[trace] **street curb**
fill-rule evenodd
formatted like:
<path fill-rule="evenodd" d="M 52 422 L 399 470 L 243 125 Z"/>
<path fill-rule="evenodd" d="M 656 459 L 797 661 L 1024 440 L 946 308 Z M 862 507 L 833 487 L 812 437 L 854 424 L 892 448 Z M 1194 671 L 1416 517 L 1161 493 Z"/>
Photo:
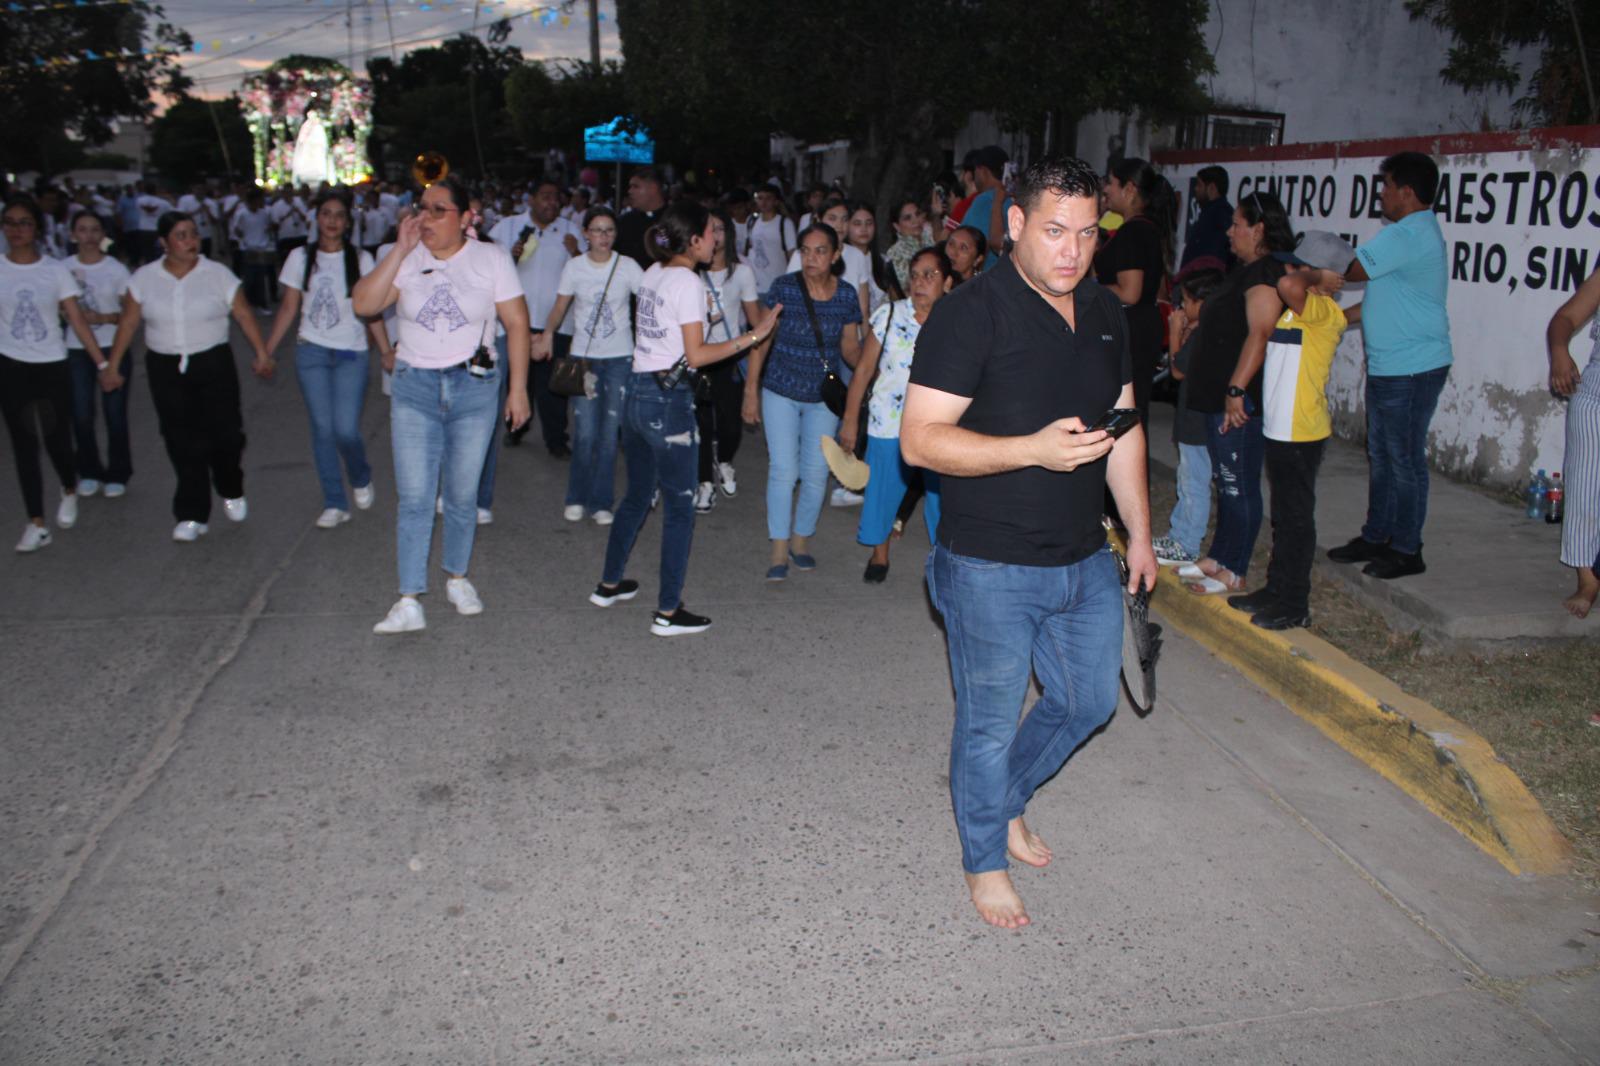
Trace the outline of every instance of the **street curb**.
<path fill-rule="evenodd" d="M 1457 830 L 1514 874 L 1553 875 L 1570 870 L 1571 847 L 1532 795 L 1481 736 L 1431 704 L 1404 693 L 1399 686 L 1303 628 L 1275 633 L 1252 625 L 1247 615 L 1228 606 L 1224 595 L 1201 596 L 1188 592 L 1173 570 L 1163 568 L 1150 606 L 1179 630 L 1234 667 Z"/>

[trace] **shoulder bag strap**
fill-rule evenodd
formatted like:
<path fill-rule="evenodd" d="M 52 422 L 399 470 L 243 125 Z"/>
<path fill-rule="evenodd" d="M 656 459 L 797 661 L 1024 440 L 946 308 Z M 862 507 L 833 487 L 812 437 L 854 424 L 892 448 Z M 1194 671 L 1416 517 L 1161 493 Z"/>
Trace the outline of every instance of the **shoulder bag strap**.
<path fill-rule="evenodd" d="M 816 341 L 819 358 L 823 365 L 825 373 L 831 372 L 831 368 L 826 357 L 826 347 L 812 296 L 810 294 L 804 277 L 800 276 L 797 280 L 801 291 Z"/>
<path fill-rule="evenodd" d="M 724 330 L 726 339 L 732 340 L 734 336 L 729 328 L 727 316 L 720 297 L 720 291 L 710 277 L 711 272 L 707 270 L 703 276 L 705 284 L 711 295 L 716 306 L 720 321 Z M 730 281 L 733 273 L 733 267 L 728 270 Z"/>
<path fill-rule="evenodd" d="M 600 315 L 604 308 L 606 297 L 620 261 L 621 253 L 614 251 L 611 267 L 593 316 L 588 326 L 588 337 L 582 358 L 587 358 L 594 339 L 594 334 Z"/>

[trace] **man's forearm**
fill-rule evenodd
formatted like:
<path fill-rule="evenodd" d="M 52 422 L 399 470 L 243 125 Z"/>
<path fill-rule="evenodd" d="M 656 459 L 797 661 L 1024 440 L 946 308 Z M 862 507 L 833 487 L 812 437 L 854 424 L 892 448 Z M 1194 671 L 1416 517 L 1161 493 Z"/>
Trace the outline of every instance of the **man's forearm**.
<path fill-rule="evenodd" d="M 902 446 L 907 463 L 943 474 L 973 477 L 1007 472 L 1039 464 L 1031 452 L 1033 436 L 998 437 L 982 434 L 950 424 L 929 424 L 912 428 L 902 427 Z"/>
<path fill-rule="evenodd" d="M 1149 542 L 1151 531 L 1146 460 L 1146 442 L 1143 427 L 1135 426 L 1118 441 L 1108 458 L 1107 481 L 1130 542 Z"/>

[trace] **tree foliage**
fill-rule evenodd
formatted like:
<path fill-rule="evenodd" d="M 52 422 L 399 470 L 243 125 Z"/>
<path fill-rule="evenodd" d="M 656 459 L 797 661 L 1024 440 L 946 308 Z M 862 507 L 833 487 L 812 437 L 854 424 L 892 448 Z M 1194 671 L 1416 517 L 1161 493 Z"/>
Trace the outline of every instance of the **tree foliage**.
<path fill-rule="evenodd" d="M 391 163 L 407 167 L 416 154 L 431 150 L 445 154 L 454 169 L 473 174 L 507 168 L 523 155 L 511 131 L 505 107 L 504 84 L 511 73 L 524 65 L 519 49 L 487 45 L 471 34 L 462 34 L 434 47 L 410 51 L 397 63 L 386 57 L 374 58 L 367 67 L 373 83 L 374 133 L 371 142 L 379 174 Z"/>
<path fill-rule="evenodd" d="M 166 180 L 186 186 L 198 180 L 214 176 L 242 177 L 251 171 L 253 159 L 251 135 L 236 95 L 220 100 L 208 100 L 185 96 L 151 123 L 150 160 L 155 170 Z"/>
<path fill-rule="evenodd" d="M 628 110 L 621 65 L 609 60 L 597 67 L 587 62 L 578 63 L 572 73 L 552 75 L 539 63 L 527 63 L 511 72 L 505 86 L 506 107 L 512 130 L 522 145 L 532 150 L 553 147 L 563 148 L 574 158 L 579 157 L 584 129 L 610 120 Z"/>
<path fill-rule="evenodd" d="M 1407 0 L 1406 7 L 1413 19 L 1425 20 L 1452 35 L 1454 41 L 1441 75 L 1450 82 L 1470 90 L 1492 89 L 1514 94 L 1525 84 L 1518 53 L 1538 49 L 1538 64 L 1526 81 L 1526 93 L 1515 102 L 1518 111 L 1536 123 L 1548 125 L 1594 124 L 1600 122 L 1600 3 L 1571 0 L 1510 0 L 1492 5 L 1470 0 Z"/>
<path fill-rule="evenodd" d="M 0 169 L 19 171 L 36 169 L 47 174 L 64 168 L 63 150 L 81 157 L 81 147 L 68 148 L 65 133 L 90 146 L 110 140 L 117 119 L 143 120 L 154 111 L 153 94 L 178 95 L 190 84 L 175 61 L 175 53 L 191 47 L 190 36 L 166 22 L 161 8 L 144 0 L 130 0 L 126 4 L 65 5 L 28 5 L 5 14 L 0 39 L 0 98 L 6 102 L 5 138 L 0 139 Z"/>

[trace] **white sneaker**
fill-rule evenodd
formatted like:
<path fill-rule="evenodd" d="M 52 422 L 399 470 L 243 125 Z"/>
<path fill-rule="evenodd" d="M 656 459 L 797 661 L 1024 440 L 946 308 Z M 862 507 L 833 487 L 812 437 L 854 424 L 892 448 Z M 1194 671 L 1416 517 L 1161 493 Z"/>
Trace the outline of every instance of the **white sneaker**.
<path fill-rule="evenodd" d="M 173 529 L 172 540 L 182 542 L 194 542 L 201 536 L 208 532 L 208 524 L 192 521 L 181 521 Z"/>
<path fill-rule="evenodd" d="M 35 525 L 30 522 L 25 527 L 24 533 L 16 545 L 15 550 L 20 553 L 30 553 L 50 544 L 52 539 L 49 531 L 45 526 Z"/>
<path fill-rule="evenodd" d="M 223 507 L 226 517 L 233 522 L 243 522 L 248 516 L 248 506 L 244 496 L 237 498 L 223 500 Z"/>
<path fill-rule="evenodd" d="M 841 508 L 859 505 L 864 502 L 864 496 L 840 486 L 834 489 L 830 497 L 830 506 Z"/>
<path fill-rule="evenodd" d="M 701 482 L 698 486 L 693 501 L 694 509 L 697 514 L 707 514 L 714 508 L 716 499 L 715 488 L 712 482 Z"/>
<path fill-rule="evenodd" d="M 372 506 L 375 498 L 375 488 L 370 482 L 366 486 L 354 488 L 352 492 L 355 505 L 359 510 L 367 510 Z"/>
<path fill-rule="evenodd" d="M 78 498 L 76 494 L 63 491 L 62 497 L 56 515 L 56 523 L 59 528 L 69 529 L 74 526 L 78 517 Z"/>
<path fill-rule="evenodd" d="M 719 476 L 720 488 L 724 495 L 731 498 L 737 494 L 737 485 L 735 475 L 735 470 L 731 463 L 718 463 L 716 469 Z"/>
<path fill-rule="evenodd" d="M 373 627 L 374 633 L 387 635 L 421 630 L 425 628 L 425 616 L 421 605 L 413 596 L 402 596 L 391 608 L 385 618 Z"/>
<path fill-rule="evenodd" d="M 476 510 L 476 524 L 480 526 L 485 526 L 493 523 L 494 520 L 493 511 L 487 508 L 479 507 Z"/>
<path fill-rule="evenodd" d="M 592 515 L 593 521 L 599 526 L 610 526 L 614 520 L 614 516 L 613 512 L 606 510 L 598 510 Z"/>
<path fill-rule="evenodd" d="M 351 516 L 348 511 L 335 508 L 326 508 L 316 520 L 316 527 L 323 529 L 331 529 L 350 520 Z"/>
<path fill-rule="evenodd" d="M 569 504 L 564 507 L 563 516 L 566 521 L 573 522 L 581 521 L 584 517 L 584 509 L 582 505 L 578 504 Z"/>
<path fill-rule="evenodd" d="M 476 590 L 466 577 L 448 579 L 446 585 L 446 596 L 448 601 L 456 606 L 459 614 L 466 616 L 477 615 L 483 612 L 483 604 Z"/>
<path fill-rule="evenodd" d="M 77 494 L 82 497 L 88 497 L 96 495 L 101 488 L 101 484 L 98 480 L 90 478 L 80 478 L 77 485 Z"/>
<path fill-rule="evenodd" d="M 107 498 L 117 498 L 123 496 L 126 492 L 126 485 L 122 483 L 108 482 L 104 485 L 104 496 Z"/>

